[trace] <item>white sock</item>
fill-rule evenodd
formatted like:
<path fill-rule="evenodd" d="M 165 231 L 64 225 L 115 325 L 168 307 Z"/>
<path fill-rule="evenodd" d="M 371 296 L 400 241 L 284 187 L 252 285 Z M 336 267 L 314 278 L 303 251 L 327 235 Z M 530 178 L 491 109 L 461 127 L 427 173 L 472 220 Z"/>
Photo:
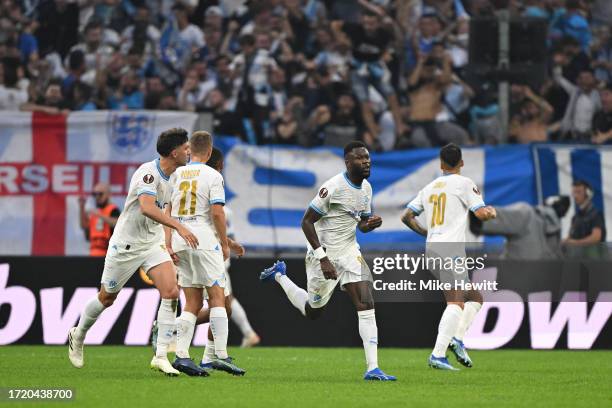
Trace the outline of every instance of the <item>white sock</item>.
<path fill-rule="evenodd" d="M 228 357 L 227 350 L 228 328 L 228 321 L 226 309 L 223 307 L 214 307 L 210 309 L 210 326 L 213 334 L 215 347 L 215 355 L 219 358 L 223 359 Z"/>
<path fill-rule="evenodd" d="M 181 315 L 176 320 L 177 339 L 176 342 L 176 356 L 180 358 L 189 358 L 189 348 L 191 344 L 194 332 L 197 316 L 189 312 L 183 311 Z"/>
<path fill-rule="evenodd" d="M 208 339 L 205 347 L 205 351 L 202 359 L 202 363 L 210 363 L 215 357 L 215 344 L 214 340 Z"/>
<path fill-rule="evenodd" d="M 305 307 L 308 300 L 308 293 L 303 289 L 298 286 L 289 279 L 286 275 L 282 275 L 278 272 L 275 276 L 275 279 L 280 285 L 282 287 L 291 303 L 305 316 Z"/>
<path fill-rule="evenodd" d="M 238 326 L 244 337 L 250 336 L 254 331 L 251 326 L 244 309 L 235 297 L 234 297 L 231 303 L 232 314 L 231 318 L 234 323 Z"/>
<path fill-rule="evenodd" d="M 363 342 L 367 366 L 367 372 L 378 367 L 377 353 L 378 335 L 374 308 L 369 310 L 359 311 L 357 312 L 358 316 L 359 332 Z"/>
<path fill-rule="evenodd" d="M 474 319 L 476 315 L 482 307 L 482 303 L 472 301 L 464 302 L 463 312 L 458 326 L 454 337 L 462 341 L 467 331 Z"/>
<path fill-rule="evenodd" d="M 434 357 L 445 357 L 447 349 L 451 339 L 456 332 L 462 315 L 462 311 L 461 307 L 455 304 L 447 305 L 440 320 L 436 342 L 432 353 Z"/>
<path fill-rule="evenodd" d="M 177 299 L 161 299 L 161 301 L 157 316 L 158 329 L 157 346 L 157 351 L 156 356 L 159 357 L 167 358 L 167 352 L 168 346 L 172 338 L 175 327 L 176 317 L 176 309 L 178 301 Z"/>
<path fill-rule="evenodd" d="M 97 320 L 101 313 L 105 310 L 105 306 L 100 302 L 96 294 L 96 297 L 90 300 L 85 307 L 82 313 L 75 333 L 78 337 L 77 341 L 78 340 L 83 341 L 87 332 L 91 327 Z"/>

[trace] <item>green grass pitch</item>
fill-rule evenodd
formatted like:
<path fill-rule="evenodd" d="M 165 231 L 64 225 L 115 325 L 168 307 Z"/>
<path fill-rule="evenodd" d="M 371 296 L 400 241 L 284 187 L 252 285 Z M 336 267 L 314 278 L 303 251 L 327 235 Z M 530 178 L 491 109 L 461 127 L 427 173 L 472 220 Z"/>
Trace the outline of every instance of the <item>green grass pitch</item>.
<path fill-rule="evenodd" d="M 78 370 L 69 365 L 66 346 L 1 346 L 0 351 L 0 387 L 69 387 L 75 390 L 75 401 L 62 403 L 0 403 L 6 407 L 22 406 L 145 407 L 161 406 L 172 407 L 310 407 L 404 407 L 408 406 L 479 407 L 529 406 L 572 407 L 583 406 L 587 407 L 612 406 L 612 351 L 543 351 L 521 350 L 470 351 L 476 367 L 455 372 L 434 371 L 426 366 L 429 349 L 381 349 L 378 354 L 382 369 L 399 377 L 396 383 L 364 382 L 362 378 L 364 367 L 363 350 L 358 348 L 275 348 L 231 349 L 230 353 L 247 372 L 246 377 L 234 377 L 218 371 L 206 378 L 180 377 L 170 378 L 149 369 L 151 350 L 145 347 L 109 346 L 89 346 L 85 348 L 85 368 Z M 193 348 L 192 357 L 201 358 L 202 348 Z"/>

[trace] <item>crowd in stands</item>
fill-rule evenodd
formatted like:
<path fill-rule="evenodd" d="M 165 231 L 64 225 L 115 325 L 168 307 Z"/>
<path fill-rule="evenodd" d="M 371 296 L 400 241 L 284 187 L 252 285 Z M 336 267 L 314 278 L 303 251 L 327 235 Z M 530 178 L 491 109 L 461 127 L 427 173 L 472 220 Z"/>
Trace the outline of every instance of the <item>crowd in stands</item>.
<path fill-rule="evenodd" d="M 360 139 L 376 150 L 437 146 L 452 141 L 463 145 L 557 141 L 603 144 L 612 142 L 612 1 L 604 0 L 115 0 L 0 0 L 0 110 L 40 111 L 49 114 L 66 114 L 71 111 L 116 110 L 178 110 L 209 113 L 215 134 L 237 136 L 251 144 L 343 145 L 347 140 Z M 499 8 L 509 8 L 511 15 L 545 19 L 548 23 L 546 55 L 548 78 L 536 87 L 514 82 L 510 87 L 510 114 L 508 127 L 501 124 L 496 83 L 467 79 L 470 20 L 482 16 L 493 16 Z"/>

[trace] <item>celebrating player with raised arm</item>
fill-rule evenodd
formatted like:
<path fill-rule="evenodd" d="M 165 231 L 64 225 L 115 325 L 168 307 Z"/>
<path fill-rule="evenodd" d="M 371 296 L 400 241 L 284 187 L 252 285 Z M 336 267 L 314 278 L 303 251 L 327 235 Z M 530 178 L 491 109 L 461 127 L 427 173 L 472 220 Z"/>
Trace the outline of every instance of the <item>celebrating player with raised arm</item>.
<path fill-rule="evenodd" d="M 360 252 L 356 239 L 356 227 L 363 232 L 369 232 L 381 226 L 382 218 L 371 215 L 372 188 L 366 179 L 370 176 L 371 160 L 366 145 L 360 142 L 351 142 L 344 147 L 346 171 L 331 178 L 322 185 L 306 212 L 302 220 L 302 229 L 308 241 L 308 249 L 306 257 L 307 287 L 308 291 L 301 289 L 286 276 L 286 265 L 281 260 L 262 272 L 259 278 L 263 281 L 276 280 L 280 285 L 293 305 L 306 317 L 313 319 L 320 317 L 337 284 L 348 293 L 357 310 L 360 334 L 365 351 L 367 367 L 364 380 L 395 381 L 395 377 L 384 373 L 378 366 L 377 346 L 378 336 L 372 292 L 372 279 L 370 271 Z"/>
<path fill-rule="evenodd" d="M 170 202 L 171 194 L 170 176 L 178 167 L 186 164 L 190 153 L 186 130 L 177 128 L 165 131 L 158 137 L 157 148 L 160 158 L 143 164 L 136 170 L 131 179 L 124 209 L 119 218 L 110 241 L 105 261 L 100 290 L 96 297 L 90 300 L 82 313 L 77 327 L 73 327 L 69 332 L 69 359 L 76 368 L 80 368 L 84 365 L 83 352 L 83 344 L 87 332 L 106 308 L 110 307 L 125 284 L 134 273 L 142 267 L 152 280 L 160 293 L 161 301 L 157 317 L 160 333 L 157 340 L 157 351 L 151 362 L 151 367 L 171 376 L 179 375 L 167 359 L 167 350 L 175 325 L 176 310 L 179 294 L 174 266 L 164 243 L 164 232 L 161 224 L 174 229 L 189 246 L 197 247 L 198 239 L 189 229 L 163 212 L 164 207 Z"/>
<path fill-rule="evenodd" d="M 199 245 L 193 249 L 173 233 L 170 252 L 177 262 L 179 284 L 185 293 L 186 303 L 181 315 L 177 319 L 177 340 L 176 359 L 173 366 L 180 371 L 193 376 L 203 376 L 208 375 L 204 369 L 198 366 L 190 359 L 189 349 L 193 336 L 198 313 L 202 309 L 204 289 L 208 295 L 210 327 L 209 332 L 209 340 L 214 340 L 214 353 L 210 362 L 210 367 L 237 375 L 244 375 L 245 371 L 237 367 L 227 353 L 228 325 L 228 316 L 225 306 L 225 288 L 227 284 L 224 261 L 229 258 L 230 249 L 241 251 L 242 247 L 228 239 L 226 232 L 226 220 L 224 211 L 225 197 L 223 178 L 221 174 L 206 164 L 211 155 L 212 147 L 212 136 L 206 131 L 197 131 L 190 137 L 191 155 L 191 162 L 185 166 L 178 168 L 173 179 L 173 189 L 171 205 L 171 216 L 184 225 L 188 225 L 198 237 Z"/>
<path fill-rule="evenodd" d="M 427 257 L 434 259 L 449 255 L 453 260 L 458 256 L 465 256 L 465 244 L 468 219 L 468 211 L 472 211 L 482 222 L 496 217 L 496 210 L 490 206 L 485 206 L 480 192 L 472 180 L 459 174 L 463 163 L 461 149 L 452 143 L 441 148 L 440 153 L 442 176 L 437 178 L 420 191 L 415 199 L 408 204 L 408 208 L 402 218 L 402 222 L 417 233 L 427 237 Z M 474 290 L 466 291 L 453 289 L 443 291 L 447 305 L 440 321 L 435 346 L 429 360 L 429 367 L 448 370 L 456 370 L 447 360 L 446 351 L 449 346 L 460 363 L 467 367 L 471 367 L 472 363 L 463 344 L 463 337 L 482 305 L 482 295 Z M 467 272 L 459 274 L 453 270 L 431 270 L 441 280 L 468 280 Z M 429 228 L 425 229 L 418 222 L 416 217 L 424 211 Z"/>

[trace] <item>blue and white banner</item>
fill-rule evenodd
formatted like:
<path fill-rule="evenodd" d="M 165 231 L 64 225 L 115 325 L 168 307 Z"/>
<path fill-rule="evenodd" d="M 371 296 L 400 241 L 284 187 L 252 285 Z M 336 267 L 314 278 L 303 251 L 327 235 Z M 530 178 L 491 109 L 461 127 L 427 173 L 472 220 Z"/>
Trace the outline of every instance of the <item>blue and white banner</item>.
<path fill-rule="evenodd" d="M 228 203 L 233 212 L 233 226 L 239 241 L 250 247 L 285 248 L 305 248 L 305 240 L 300 225 L 301 218 L 322 183 L 333 176 L 345 170 L 342 150 L 329 148 L 307 149 L 292 147 L 270 146 L 262 147 L 247 145 L 234 139 L 217 137 L 216 143 L 225 153 L 225 168 L 224 173 Z M 366 234 L 359 233 L 358 241 L 363 246 L 384 244 L 386 248 L 399 247 L 403 244 L 423 240 L 401 223 L 400 218 L 407 203 L 427 184 L 441 174 L 437 149 L 423 149 L 377 154 L 372 154 L 372 172 L 369 180 L 373 187 L 373 211 L 384 219 L 382 227 L 374 232 Z M 520 201 L 536 204 L 538 200 L 534 172 L 534 160 L 529 146 L 509 146 L 505 147 L 483 147 L 464 149 L 464 166 L 462 174 L 474 180 L 483 194 L 485 202 L 495 205 L 505 205 Z"/>
<path fill-rule="evenodd" d="M 533 145 L 533 156 L 535 165 L 538 196 L 540 202 L 550 196 L 560 194 L 571 196 L 572 182 L 579 180 L 585 180 L 592 186 L 594 191 L 593 202 L 596 207 L 603 212 L 606 223 L 606 230 L 611 232 L 612 224 L 612 148 L 606 147 L 559 145 Z M 568 236 L 571 220 L 575 212 L 575 207 L 571 206 L 568 213 L 562 221 L 562 236 Z M 607 240 L 612 241 L 611 234 L 607 234 Z"/>

